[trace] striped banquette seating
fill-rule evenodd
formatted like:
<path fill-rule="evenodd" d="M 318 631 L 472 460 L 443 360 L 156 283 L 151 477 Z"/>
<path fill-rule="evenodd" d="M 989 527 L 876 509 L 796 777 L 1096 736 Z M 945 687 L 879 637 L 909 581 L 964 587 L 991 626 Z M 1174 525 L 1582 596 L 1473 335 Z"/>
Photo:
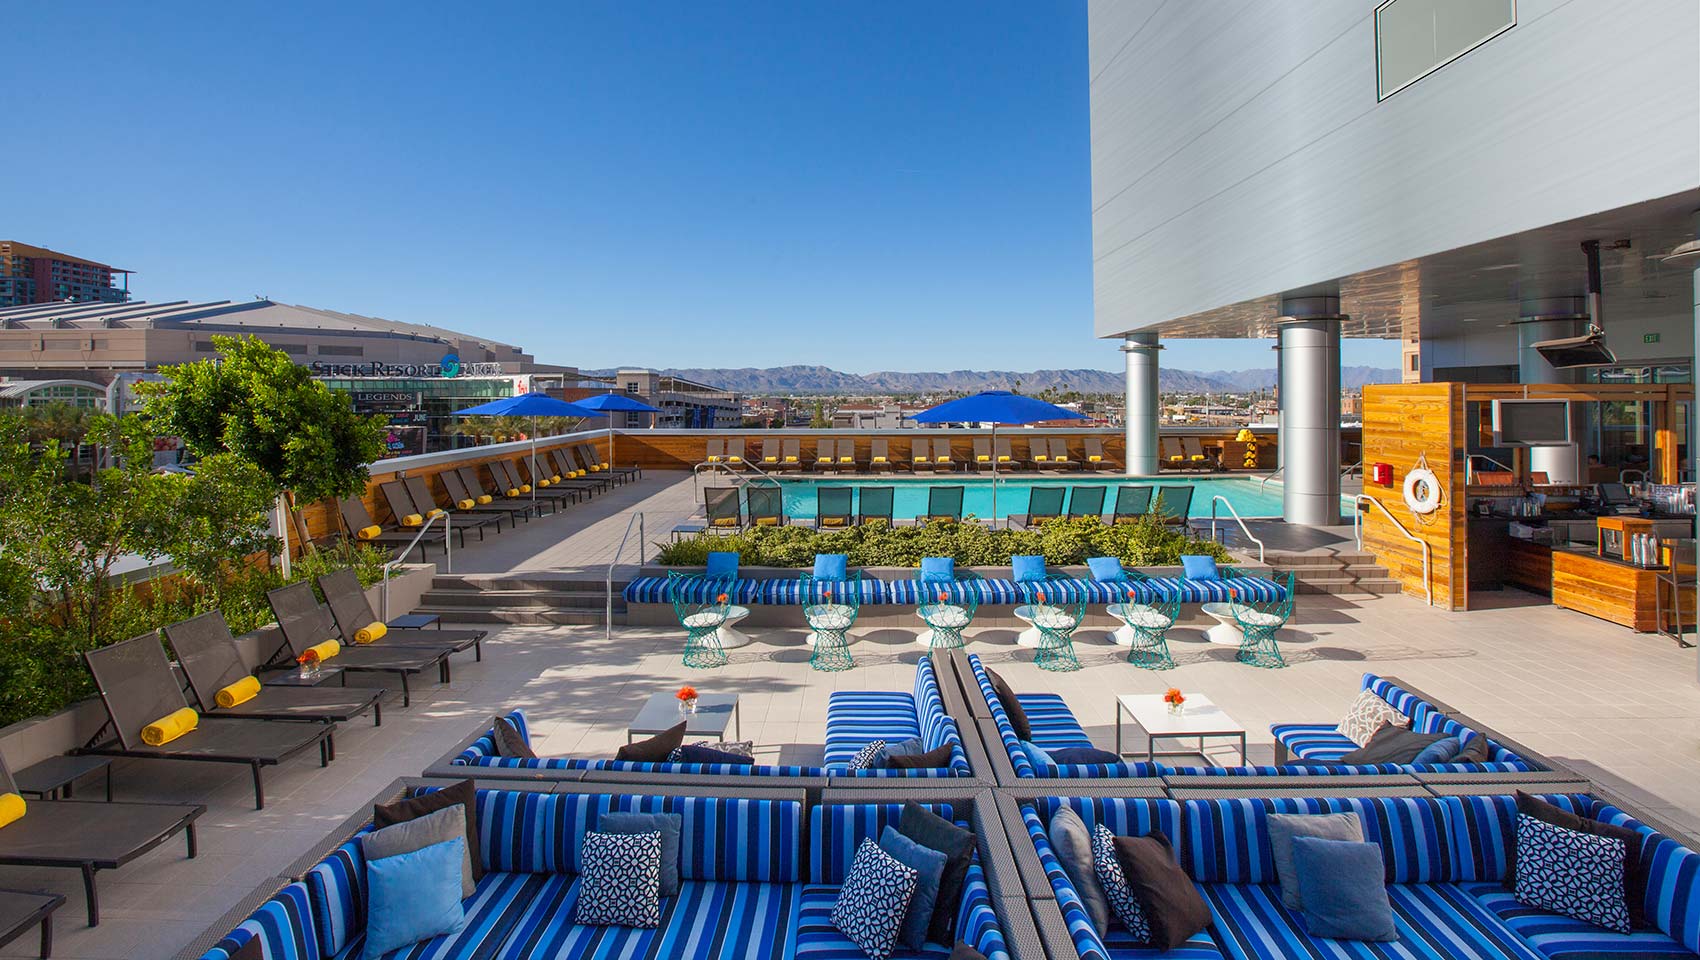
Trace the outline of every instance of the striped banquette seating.
<path fill-rule="evenodd" d="M 522 960 L 526 958 L 617 957 L 629 960 L 752 958 L 837 960 L 860 953 L 835 927 L 829 916 L 858 844 L 899 820 L 901 805 L 816 806 L 806 813 L 801 802 L 788 800 L 598 795 L 479 790 L 476 811 L 485 873 L 465 905 L 468 921 L 460 932 L 387 954 L 384 960 Z M 664 899 L 658 929 L 576 925 L 578 857 L 584 834 L 595 828 L 599 816 L 612 811 L 680 813 L 680 895 Z M 365 865 L 358 839 L 343 843 L 222 937 L 201 960 L 227 960 L 256 936 L 268 960 L 340 960 L 362 956 L 365 927 Z M 981 868 L 970 866 L 954 933 L 992 960 L 1010 960 Z M 896 954 L 944 959 L 947 947 L 929 945 L 925 952 Z M 948 819 L 954 815 L 948 804 L 928 807 Z"/>
<path fill-rule="evenodd" d="M 1022 746 L 977 654 L 968 654 L 967 658 L 982 695 L 997 726 L 1005 749 L 1018 777 L 1147 777 L 1161 775 L 1166 770 L 1162 765 L 1142 761 L 1130 762 L 1061 765 L 1047 762 L 1045 770 L 1037 770 Z M 1044 750 L 1095 746 L 1060 696 L 1047 693 L 1018 693 L 1017 697 L 1032 729 L 1032 743 Z"/>
<path fill-rule="evenodd" d="M 1023 806 L 1022 816 L 1080 959 L 1090 960 L 1173 958 L 1177 960 L 1273 960 L 1294 957 L 1364 960 L 1600 960 L 1691 957 L 1700 952 L 1700 855 L 1597 799 L 1582 794 L 1544 797 L 1573 813 L 1632 828 L 1642 836 L 1642 861 L 1649 865 L 1644 928 L 1623 935 L 1520 903 L 1502 882 L 1507 866 L 1507 838 L 1515 828 L 1516 806 L 1512 795 L 1465 797 L 1193 800 L 1047 797 Z M 1159 830 L 1174 840 L 1176 856 L 1202 892 L 1214 918 L 1211 927 L 1167 954 L 1134 943 L 1117 922 L 1100 938 L 1051 845 L 1046 826 L 1064 804 L 1079 814 L 1090 830 L 1100 823 L 1119 836 L 1140 836 Z M 1282 905 L 1266 823 L 1269 814 L 1346 812 L 1357 813 L 1367 840 L 1381 846 L 1398 941 L 1368 942 L 1311 937 L 1302 918 Z"/>

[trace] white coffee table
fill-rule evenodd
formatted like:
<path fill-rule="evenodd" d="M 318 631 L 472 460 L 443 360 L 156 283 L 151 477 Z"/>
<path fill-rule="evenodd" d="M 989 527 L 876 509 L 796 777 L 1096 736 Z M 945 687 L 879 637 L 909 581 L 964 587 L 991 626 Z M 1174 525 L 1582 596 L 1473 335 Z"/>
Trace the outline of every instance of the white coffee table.
<path fill-rule="evenodd" d="M 1234 616 L 1232 605 L 1228 603 L 1204 603 L 1199 608 L 1201 612 L 1217 621 L 1217 625 L 1209 628 L 1204 632 L 1210 643 L 1227 646 L 1240 647 L 1243 642 L 1243 635 Z"/>
<path fill-rule="evenodd" d="M 1117 696 L 1116 733 L 1116 753 L 1122 754 L 1122 716 L 1125 711 L 1148 735 L 1147 760 L 1153 762 L 1160 756 L 1202 756 L 1207 764 L 1218 765 L 1204 753 L 1205 740 L 1209 738 L 1232 738 L 1238 740 L 1242 766 L 1246 761 L 1246 730 L 1203 694 L 1187 693 L 1182 713 L 1171 713 L 1161 694 L 1121 695 Z M 1157 739 L 1194 738 L 1198 738 L 1198 751 L 1156 751 Z"/>
<path fill-rule="evenodd" d="M 750 610 L 747 606 L 731 605 L 726 608 L 724 622 L 716 632 L 722 649 L 731 649 L 747 645 L 752 642 L 752 637 L 736 629 L 736 624 L 750 615 Z"/>

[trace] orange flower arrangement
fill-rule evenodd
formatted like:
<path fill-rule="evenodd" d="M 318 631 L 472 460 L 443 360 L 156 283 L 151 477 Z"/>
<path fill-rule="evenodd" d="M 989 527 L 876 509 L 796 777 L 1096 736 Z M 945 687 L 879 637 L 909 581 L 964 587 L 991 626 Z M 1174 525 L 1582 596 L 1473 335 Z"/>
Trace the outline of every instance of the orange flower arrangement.
<path fill-rule="evenodd" d="M 677 699 L 681 701 L 687 701 L 697 699 L 698 693 L 694 687 L 686 685 L 680 688 L 676 695 Z"/>
<path fill-rule="evenodd" d="M 938 603 L 944 603 L 948 602 L 948 593 L 944 591 L 940 591 L 938 594 Z"/>
<path fill-rule="evenodd" d="M 1185 699 L 1184 694 L 1177 688 L 1170 688 L 1163 694 L 1163 702 L 1172 706 L 1179 706 L 1185 703 Z"/>
<path fill-rule="evenodd" d="M 832 592 L 830 588 L 823 589 L 822 594 L 825 601 L 830 602 L 832 598 Z"/>
<path fill-rule="evenodd" d="M 726 603 L 728 600 L 728 594 L 724 593 L 717 594 L 716 601 L 718 603 Z"/>
<path fill-rule="evenodd" d="M 320 658 L 318 652 L 312 649 L 308 649 L 298 656 L 295 660 L 300 664 L 305 665 L 318 662 Z"/>
<path fill-rule="evenodd" d="M 1036 603 L 1043 604 L 1046 602 L 1046 595 L 1042 590 L 1035 592 Z"/>

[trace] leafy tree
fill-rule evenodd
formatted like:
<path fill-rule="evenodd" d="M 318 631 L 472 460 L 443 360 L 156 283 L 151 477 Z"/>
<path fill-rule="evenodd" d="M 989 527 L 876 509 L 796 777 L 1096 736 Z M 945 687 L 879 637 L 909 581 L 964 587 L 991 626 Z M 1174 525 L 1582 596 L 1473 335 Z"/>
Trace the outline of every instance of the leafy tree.
<path fill-rule="evenodd" d="M 150 528 L 149 547 L 168 556 L 183 574 L 211 593 L 215 606 L 222 606 L 226 587 L 247 557 L 276 549 L 275 539 L 270 535 L 267 511 L 273 496 L 270 479 L 255 464 L 229 453 L 218 453 L 198 461 L 193 475 L 163 475 L 155 524 Z"/>
<path fill-rule="evenodd" d="M 811 421 L 811 427 L 816 428 L 827 428 L 831 427 L 831 421 L 825 411 L 824 403 L 821 401 L 816 401 L 813 406 L 813 411 Z"/>

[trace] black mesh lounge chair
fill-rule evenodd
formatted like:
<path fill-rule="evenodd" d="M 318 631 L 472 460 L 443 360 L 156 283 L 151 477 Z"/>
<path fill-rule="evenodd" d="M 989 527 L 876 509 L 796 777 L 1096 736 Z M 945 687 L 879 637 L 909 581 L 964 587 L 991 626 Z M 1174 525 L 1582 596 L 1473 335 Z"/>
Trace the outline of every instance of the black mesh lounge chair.
<path fill-rule="evenodd" d="M 1190 436 L 1181 438 L 1182 451 L 1186 458 L 1187 465 L 1193 469 L 1214 471 L 1218 466 L 1217 462 L 1205 452 L 1200 438 Z"/>
<path fill-rule="evenodd" d="M 1118 490 L 1111 523 L 1135 523 L 1150 510 L 1152 494 L 1152 486 L 1122 486 Z"/>
<path fill-rule="evenodd" d="M 800 439 L 789 438 L 782 441 L 782 457 L 779 467 L 781 471 L 796 471 L 802 468 Z"/>
<path fill-rule="evenodd" d="M 1081 463 L 1070 456 L 1066 438 L 1055 437 L 1050 439 L 1051 462 L 1054 468 L 1060 470 L 1081 470 Z"/>
<path fill-rule="evenodd" d="M 300 581 L 267 592 L 267 599 L 277 619 L 283 639 L 277 658 L 291 663 L 307 648 L 337 636 L 337 630 L 329 611 L 319 604 L 308 582 Z M 397 676 L 402 686 L 404 708 L 410 705 L 410 677 L 435 668 L 441 683 L 450 681 L 449 650 L 396 645 L 379 648 L 364 646 L 342 648 L 330 665 L 337 669 L 344 685 L 350 673 L 385 673 Z"/>
<path fill-rule="evenodd" d="M 834 439 L 830 438 L 817 439 L 815 456 L 810 468 L 816 472 L 832 471 L 836 463 L 836 444 Z"/>
<path fill-rule="evenodd" d="M 781 441 L 777 438 L 762 438 L 761 445 L 762 451 L 760 465 L 763 470 L 771 473 L 780 470 L 782 465 Z"/>
<path fill-rule="evenodd" d="M 1028 462 L 1035 470 L 1050 471 L 1051 467 L 1048 439 L 1044 438 L 1030 438 L 1028 445 L 1029 454 Z"/>
<path fill-rule="evenodd" d="M 1000 436 L 996 441 L 994 451 L 998 471 L 1018 471 L 1024 469 L 1026 465 L 1022 463 L 1014 457 L 1010 438 Z"/>
<path fill-rule="evenodd" d="M 955 455 L 952 442 L 948 439 L 934 439 L 932 444 L 933 462 L 935 470 L 950 472 L 955 470 L 958 465 Z"/>
<path fill-rule="evenodd" d="M 1009 521 L 1025 528 L 1037 526 L 1046 521 L 1060 518 L 1063 514 L 1064 500 L 1068 489 L 1060 486 L 1036 486 L 1031 488 L 1027 513 L 1009 515 Z"/>
<path fill-rule="evenodd" d="M 615 483 L 625 483 L 632 479 L 641 478 L 641 467 L 636 466 L 624 467 L 617 466 L 604 459 L 591 443 L 579 443 L 571 445 L 577 453 L 579 460 L 594 472 L 604 473 L 610 476 Z"/>
<path fill-rule="evenodd" d="M 251 770 L 257 810 L 265 808 L 262 770 L 317 745 L 322 766 L 330 761 L 335 723 L 308 723 L 228 717 L 201 716 L 197 728 L 157 747 L 142 742 L 142 730 L 148 725 L 189 705 L 166 658 L 159 634 L 153 632 L 83 653 L 110 721 L 102 733 L 110 731 L 117 738 L 83 748 L 84 752 L 128 758 L 246 764 Z"/>
<path fill-rule="evenodd" d="M 1164 524 L 1186 526 L 1194 490 L 1190 484 L 1182 486 L 1161 486 L 1157 488 L 1154 504 L 1154 508 Z"/>
<path fill-rule="evenodd" d="M 437 475 L 457 512 L 509 517 L 511 521 L 518 519 L 530 520 L 537 511 L 529 502 L 510 501 L 479 503 L 477 498 L 467 487 L 456 470 L 444 470 Z"/>
<path fill-rule="evenodd" d="M 765 485 L 754 485 L 747 488 L 746 501 L 748 513 L 748 525 L 752 527 L 769 526 L 782 526 L 787 524 L 783 509 L 783 498 L 781 490 L 777 486 Z"/>
<path fill-rule="evenodd" d="M 924 515 L 916 518 L 917 522 L 960 522 L 962 518 L 962 506 L 965 487 L 960 486 L 936 486 L 929 489 L 928 509 Z"/>
<path fill-rule="evenodd" d="M 931 454 L 929 438 L 918 438 L 912 441 L 911 450 L 910 465 L 912 472 L 932 471 L 934 466 Z"/>
<path fill-rule="evenodd" d="M 587 465 L 577 460 L 572 451 L 564 447 L 557 447 L 551 451 L 565 483 L 569 479 L 572 484 L 599 491 L 611 489 L 613 485 L 612 478 L 602 473 L 592 474 Z M 520 458 L 519 462 L 525 464 L 529 470 L 529 461 L 525 458 Z"/>
<path fill-rule="evenodd" d="M 877 520 L 883 521 L 890 527 L 894 522 L 893 512 L 894 488 L 889 486 L 866 486 L 858 488 L 859 507 L 857 513 L 857 524 L 863 524 Z"/>
<path fill-rule="evenodd" d="M 480 629 L 458 629 L 454 630 L 386 627 L 386 634 L 380 639 L 370 644 L 357 644 L 356 632 L 381 620 L 372 608 L 354 570 L 346 567 L 321 576 L 316 580 L 345 645 L 356 645 L 356 649 L 385 649 L 396 647 L 433 650 L 446 647 L 452 654 L 472 649 L 478 662 L 482 660 L 481 642 L 487 635 L 487 631 Z"/>
<path fill-rule="evenodd" d="M 502 461 L 503 473 L 513 484 L 505 489 L 521 489 L 529 483 L 521 477 L 521 472 L 516 463 L 524 466 L 526 475 L 537 481 L 534 490 L 520 493 L 522 499 L 529 498 L 534 491 L 538 498 L 559 505 L 566 502 L 576 503 L 590 498 L 608 486 L 605 479 L 581 479 L 579 475 L 584 473 L 577 465 L 564 459 L 563 451 L 557 449 L 542 452 L 537 457 L 537 467 L 534 474 L 531 469 L 531 458 L 527 456 L 515 461 Z"/>
<path fill-rule="evenodd" d="M 706 527 L 711 530 L 739 530 L 742 526 L 739 492 L 738 487 L 707 487 L 703 489 L 706 523 Z"/>
<path fill-rule="evenodd" d="M 890 455 L 889 442 L 886 438 L 874 438 L 871 443 L 870 466 L 871 470 L 876 473 L 888 473 L 893 471 L 895 465 Z"/>
<path fill-rule="evenodd" d="M 304 686 L 263 686 L 255 697 L 231 707 L 218 707 L 215 697 L 219 690 L 252 675 L 243 660 L 221 612 L 215 610 L 163 628 L 189 683 L 189 691 L 204 716 L 328 722 L 351 720 L 371 711 L 375 725 L 381 725 L 381 689 Z"/>
<path fill-rule="evenodd" d="M 388 547 L 404 548 L 418 538 L 422 559 L 429 559 L 429 548 L 442 546 L 446 535 L 443 529 L 434 527 L 421 537 L 417 531 L 407 531 L 396 528 L 385 529 L 374 521 L 359 497 L 349 497 L 339 501 L 339 514 L 347 536 L 354 541 Z"/>
<path fill-rule="evenodd" d="M 1160 469 L 1169 469 L 1178 470 L 1187 468 L 1186 458 L 1178 438 L 1168 437 L 1159 438 L 1160 461 L 1159 465 Z"/>
<path fill-rule="evenodd" d="M 1071 519 L 1087 517 L 1101 518 L 1106 494 L 1105 488 L 1101 486 L 1073 486 L 1071 490 L 1067 517 Z"/>
<path fill-rule="evenodd" d="M 847 486 L 817 487 L 817 507 L 814 525 L 816 529 L 827 528 L 843 528 L 851 525 L 854 519 L 853 504 L 853 488 Z"/>
<path fill-rule="evenodd" d="M 379 484 L 380 495 L 390 511 L 398 528 L 404 530 L 419 530 L 429 518 L 428 511 L 432 508 L 415 504 L 405 485 L 399 481 L 386 481 Z M 456 545 L 464 547 L 466 529 L 477 530 L 481 541 L 483 537 L 483 528 L 475 524 L 452 523 L 448 525 L 435 524 L 453 532 Z M 418 522 L 408 522 L 412 518 L 418 518 Z"/>
<path fill-rule="evenodd" d="M 725 461 L 725 453 L 726 441 L 722 439 L 707 439 L 703 463 L 720 463 Z"/>
<path fill-rule="evenodd" d="M 840 472 L 856 473 L 862 468 L 857 459 L 855 453 L 855 443 L 853 438 L 839 438 L 837 447 L 836 469 Z"/>
<path fill-rule="evenodd" d="M 1092 471 L 1104 471 L 1117 469 L 1117 465 L 1108 458 L 1105 453 L 1102 439 L 1097 437 L 1086 437 L 1085 442 L 1085 467 Z"/>
<path fill-rule="evenodd" d="M 746 464 L 744 449 L 745 442 L 741 437 L 727 440 L 726 447 L 726 458 L 725 462 L 735 468 L 742 469 Z"/>
<path fill-rule="evenodd" d="M 498 533 L 501 529 L 501 521 L 505 515 L 511 526 L 516 525 L 513 516 L 506 514 L 479 513 L 474 511 L 457 512 L 452 501 L 446 505 L 439 501 L 426 478 L 408 475 L 402 482 L 416 509 L 437 510 L 455 514 L 453 519 L 456 524 L 463 524 L 481 531 L 486 527 L 492 527 Z"/>
<path fill-rule="evenodd" d="M 973 452 L 973 457 L 969 464 L 975 472 L 989 472 L 992 468 L 994 462 L 990 437 L 975 437 L 972 442 Z"/>
<path fill-rule="evenodd" d="M 96 871 L 121 868 L 182 832 L 186 836 L 188 858 L 197 857 L 195 821 L 207 808 L 197 804 L 111 802 L 102 803 L 68 800 L 29 800 L 25 816 L 0 830 L 0 865 L 79 869 L 86 893 L 88 925 L 99 925 L 99 906 Z M 19 789 L 4 761 L 0 759 L 0 792 L 16 793 Z"/>

